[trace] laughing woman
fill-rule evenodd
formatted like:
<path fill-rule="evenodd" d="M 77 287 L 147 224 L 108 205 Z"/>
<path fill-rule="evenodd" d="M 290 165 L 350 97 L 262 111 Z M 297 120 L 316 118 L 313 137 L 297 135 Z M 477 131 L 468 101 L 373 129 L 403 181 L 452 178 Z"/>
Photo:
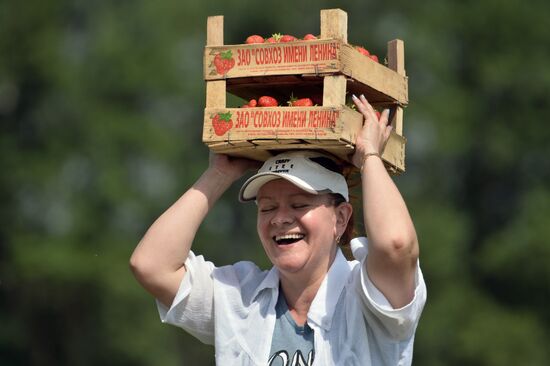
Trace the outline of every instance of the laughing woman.
<path fill-rule="evenodd" d="M 221 195 L 254 164 L 249 161 L 212 154 L 209 166 L 193 186 L 153 223 L 133 253 L 130 263 L 136 278 L 156 299 L 162 321 L 179 326 L 203 342 L 215 345 L 217 365 L 411 365 L 415 331 L 426 299 L 426 288 L 418 262 L 419 248 L 415 230 L 403 198 L 387 172 L 380 157 L 391 131 L 386 109 L 379 120 L 366 98 L 353 98 L 357 108 L 365 117 L 364 127 L 358 137 L 352 161 L 361 171 L 363 214 L 367 238 L 351 239 L 351 245 L 355 260 L 347 261 L 338 245 L 349 243 L 353 222 L 347 184 L 338 164 L 331 157 L 315 151 L 302 151 L 282 153 L 266 161 L 257 173 L 245 182 L 239 194 L 240 201 L 255 201 L 257 208 L 257 231 L 265 252 L 274 267 L 264 272 L 251 262 L 241 262 L 228 266 L 218 267 L 190 251 L 196 232 L 209 211 Z"/>

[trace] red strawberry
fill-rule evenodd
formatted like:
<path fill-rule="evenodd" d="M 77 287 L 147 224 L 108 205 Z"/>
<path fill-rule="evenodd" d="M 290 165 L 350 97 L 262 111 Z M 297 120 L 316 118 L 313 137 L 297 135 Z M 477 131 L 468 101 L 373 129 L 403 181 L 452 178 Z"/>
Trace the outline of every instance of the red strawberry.
<path fill-rule="evenodd" d="M 290 101 L 289 104 L 290 106 L 301 107 L 309 107 L 314 105 L 313 101 L 309 98 L 303 98 L 299 99 L 295 99 Z"/>
<path fill-rule="evenodd" d="M 225 113 L 217 113 L 212 119 L 212 125 L 214 129 L 215 134 L 219 136 L 222 136 L 233 127 L 233 122 L 231 118 L 232 116 L 231 112 L 227 112 Z"/>
<path fill-rule="evenodd" d="M 256 107 L 257 105 L 257 101 L 255 99 L 251 99 L 248 103 L 242 106 L 242 108 L 249 108 Z"/>
<path fill-rule="evenodd" d="M 226 50 L 228 51 L 221 52 L 217 54 L 216 55 L 213 62 L 216 68 L 217 73 L 222 75 L 227 73 L 231 68 L 233 68 L 235 61 L 232 56 L 232 51 L 230 50 Z"/>
<path fill-rule="evenodd" d="M 379 60 L 377 56 L 373 54 L 372 54 L 368 57 L 370 58 L 374 61 L 378 63 L 379 63 Z"/>
<path fill-rule="evenodd" d="M 357 50 L 362 54 L 366 56 L 370 56 L 370 52 L 363 47 L 361 46 L 355 46 L 356 50 Z"/>
<path fill-rule="evenodd" d="M 291 35 L 283 35 L 280 39 L 279 41 L 282 42 L 289 42 L 296 41 L 297 39 L 297 38 Z"/>
<path fill-rule="evenodd" d="M 246 38 L 246 44 L 264 43 L 264 39 L 262 36 L 258 35 L 252 35 Z"/>
<path fill-rule="evenodd" d="M 312 34 L 306 34 L 303 38 L 303 40 L 314 40 L 318 39 L 318 37 Z"/>
<path fill-rule="evenodd" d="M 278 102 L 275 98 L 268 96 L 261 96 L 258 101 L 258 105 L 261 107 L 274 107 L 278 106 Z"/>
<path fill-rule="evenodd" d="M 283 36 L 279 33 L 275 33 L 269 38 L 265 40 L 265 42 L 270 43 L 275 43 L 279 42 L 282 37 Z"/>

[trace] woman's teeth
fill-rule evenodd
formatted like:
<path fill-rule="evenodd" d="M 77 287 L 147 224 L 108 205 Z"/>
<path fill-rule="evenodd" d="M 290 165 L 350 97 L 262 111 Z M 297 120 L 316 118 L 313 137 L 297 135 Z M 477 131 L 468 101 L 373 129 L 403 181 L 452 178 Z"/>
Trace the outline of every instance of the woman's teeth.
<path fill-rule="evenodd" d="M 306 236 L 303 234 L 286 234 L 284 235 L 274 236 L 274 240 L 277 244 L 282 245 L 291 244 L 300 240 L 304 238 Z"/>

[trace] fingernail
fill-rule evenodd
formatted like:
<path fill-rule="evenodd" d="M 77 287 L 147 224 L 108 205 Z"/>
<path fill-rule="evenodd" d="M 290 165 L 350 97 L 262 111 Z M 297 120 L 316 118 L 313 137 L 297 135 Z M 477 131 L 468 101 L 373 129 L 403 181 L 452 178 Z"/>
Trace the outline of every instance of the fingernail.
<path fill-rule="evenodd" d="M 352 99 L 358 99 L 357 96 L 356 97 L 353 93 L 352 95 Z"/>

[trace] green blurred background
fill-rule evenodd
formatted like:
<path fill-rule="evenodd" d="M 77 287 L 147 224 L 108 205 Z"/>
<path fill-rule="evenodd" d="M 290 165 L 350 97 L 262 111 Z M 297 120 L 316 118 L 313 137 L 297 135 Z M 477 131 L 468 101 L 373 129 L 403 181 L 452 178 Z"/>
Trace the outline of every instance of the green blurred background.
<path fill-rule="evenodd" d="M 225 15 L 225 44 L 242 43 L 249 34 L 291 33 L 300 36 L 319 32 L 319 9 L 341 8 L 348 12 L 349 41 L 384 56 L 387 40 L 404 39 L 411 100 L 405 112 L 405 134 L 407 138 L 407 173 L 395 179 L 409 205 L 421 241 L 421 261 L 430 293 L 417 335 L 414 365 L 548 365 L 550 354 L 550 201 L 550 29 L 547 24 L 550 2 L 509 0 L 342 1 L 214 2 L 169 1 L 0 0 L 0 365 L 214 365 L 214 352 L 179 329 L 161 324 L 153 301 L 134 280 L 128 268 L 129 255 L 151 222 L 198 177 L 207 164 L 208 150 L 200 143 L 205 92 L 201 70 L 208 15 Z M 194 248 L 220 265 L 248 258 L 268 267 L 256 236 L 254 207 L 237 203 L 235 187 L 227 193 L 203 225 Z"/>

